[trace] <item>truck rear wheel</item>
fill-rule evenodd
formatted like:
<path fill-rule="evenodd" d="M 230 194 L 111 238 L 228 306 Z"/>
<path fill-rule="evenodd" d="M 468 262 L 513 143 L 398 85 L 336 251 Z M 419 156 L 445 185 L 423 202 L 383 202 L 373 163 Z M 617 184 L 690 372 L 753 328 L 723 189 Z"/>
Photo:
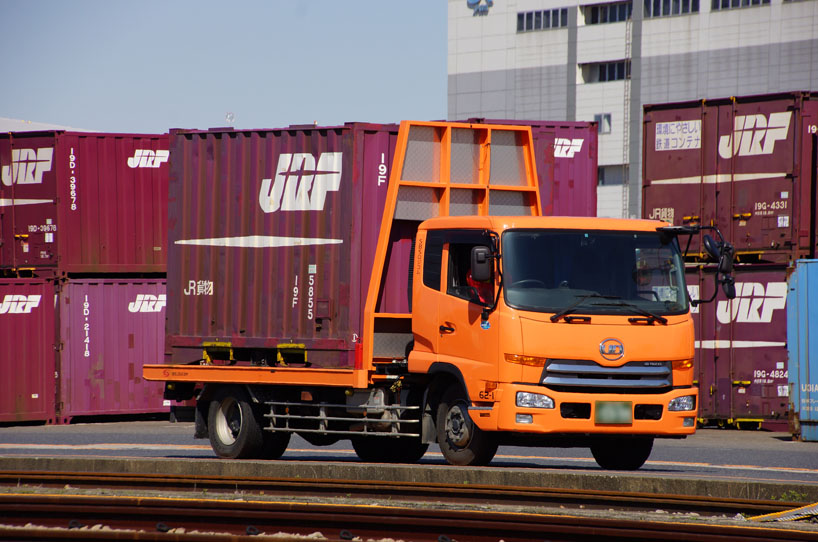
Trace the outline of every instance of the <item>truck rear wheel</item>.
<path fill-rule="evenodd" d="M 592 443 L 590 447 L 593 457 L 601 468 L 609 470 L 637 470 L 645 463 L 651 453 L 654 440 L 653 437 L 601 437 Z"/>
<path fill-rule="evenodd" d="M 267 459 L 279 459 L 285 452 L 289 444 L 291 433 L 285 432 L 275 432 L 263 431 L 263 445 L 261 455 L 262 458 Z"/>
<path fill-rule="evenodd" d="M 260 458 L 264 452 L 265 444 L 264 436 L 256 418 L 255 413 L 245 391 L 237 387 L 230 387 L 219 390 L 209 405 L 208 416 L 208 434 L 211 445 L 215 453 L 221 457 L 234 459 Z"/>
<path fill-rule="evenodd" d="M 459 387 L 453 386 L 445 391 L 442 397 L 437 410 L 436 428 L 438 444 L 447 462 L 453 465 L 486 465 L 492 460 L 498 448 L 498 444 L 494 436 L 479 429 L 470 418 L 468 411 L 468 402 L 464 393 Z"/>
<path fill-rule="evenodd" d="M 414 463 L 421 459 L 428 449 L 428 444 L 421 442 L 420 438 L 408 437 L 361 437 L 352 437 L 351 441 L 353 448 L 360 459 L 367 462 L 400 463 Z"/>

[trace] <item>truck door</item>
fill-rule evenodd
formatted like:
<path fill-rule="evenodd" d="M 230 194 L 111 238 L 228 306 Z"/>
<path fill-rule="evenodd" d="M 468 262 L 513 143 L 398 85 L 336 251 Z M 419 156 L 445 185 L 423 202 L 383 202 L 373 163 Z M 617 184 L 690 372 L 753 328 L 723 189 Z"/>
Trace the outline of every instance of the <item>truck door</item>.
<path fill-rule="evenodd" d="M 470 278 L 470 260 L 471 250 L 474 246 L 487 244 L 482 232 L 460 232 L 448 234 L 443 247 L 443 288 L 438 296 L 438 360 L 457 366 L 463 376 L 472 400 L 477 400 L 479 391 L 485 389 L 485 381 L 496 382 L 498 378 L 498 321 L 497 312 L 492 312 L 484 323 L 481 315 L 484 303 L 491 303 L 496 293 L 496 276 L 485 284 L 478 284 Z"/>
<path fill-rule="evenodd" d="M 418 372 L 426 372 L 431 364 L 437 361 L 439 331 L 438 330 L 438 309 L 441 287 L 443 283 L 442 276 L 443 268 L 442 264 L 443 238 L 440 231 L 420 232 L 416 246 L 417 255 L 414 262 L 413 297 L 411 301 L 412 313 L 412 328 L 414 339 L 413 355 L 410 359 L 410 370 Z"/>

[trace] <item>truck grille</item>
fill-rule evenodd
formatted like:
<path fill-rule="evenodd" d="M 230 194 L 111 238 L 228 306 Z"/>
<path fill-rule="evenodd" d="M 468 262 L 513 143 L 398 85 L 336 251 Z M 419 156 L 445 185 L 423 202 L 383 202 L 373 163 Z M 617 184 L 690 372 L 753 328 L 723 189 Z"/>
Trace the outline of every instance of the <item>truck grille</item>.
<path fill-rule="evenodd" d="M 590 360 L 581 360 L 549 359 L 542 374 L 541 383 L 546 386 L 556 389 L 567 388 L 578 392 L 577 388 L 591 388 L 591 391 L 619 390 L 627 388 L 635 390 L 650 391 L 655 391 L 659 388 L 667 388 L 672 386 L 672 371 L 671 362 L 665 361 L 631 362 L 619 367 L 606 367 Z"/>

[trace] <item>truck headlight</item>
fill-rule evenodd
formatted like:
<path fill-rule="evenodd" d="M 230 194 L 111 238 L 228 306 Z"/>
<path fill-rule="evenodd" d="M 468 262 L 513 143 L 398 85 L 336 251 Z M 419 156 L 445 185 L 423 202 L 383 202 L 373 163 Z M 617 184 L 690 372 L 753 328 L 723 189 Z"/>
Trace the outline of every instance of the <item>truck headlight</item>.
<path fill-rule="evenodd" d="M 684 396 L 675 398 L 670 401 L 668 405 L 668 411 L 691 411 L 695 410 L 696 406 L 696 396 L 692 395 L 687 395 L 689 396 Z"/>
<path fill-rule="evenodd" d="M 555 406 L 553 399 L 545 395 L 519 391 L 516 395 L 516 405 L 519 407 L 532 408 L 553 409 Z"/>

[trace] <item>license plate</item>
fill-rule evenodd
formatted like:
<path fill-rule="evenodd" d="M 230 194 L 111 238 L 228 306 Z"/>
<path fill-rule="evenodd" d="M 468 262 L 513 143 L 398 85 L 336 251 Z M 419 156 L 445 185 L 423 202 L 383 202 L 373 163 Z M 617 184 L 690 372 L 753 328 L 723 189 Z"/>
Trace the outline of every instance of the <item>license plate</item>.
<path fill-rule="evenodd" d="M 628 424 L 632 422 L 632 402 L 628 401 L 597 401 L 595 405 L 595 423 L 602 424 Z"/>

